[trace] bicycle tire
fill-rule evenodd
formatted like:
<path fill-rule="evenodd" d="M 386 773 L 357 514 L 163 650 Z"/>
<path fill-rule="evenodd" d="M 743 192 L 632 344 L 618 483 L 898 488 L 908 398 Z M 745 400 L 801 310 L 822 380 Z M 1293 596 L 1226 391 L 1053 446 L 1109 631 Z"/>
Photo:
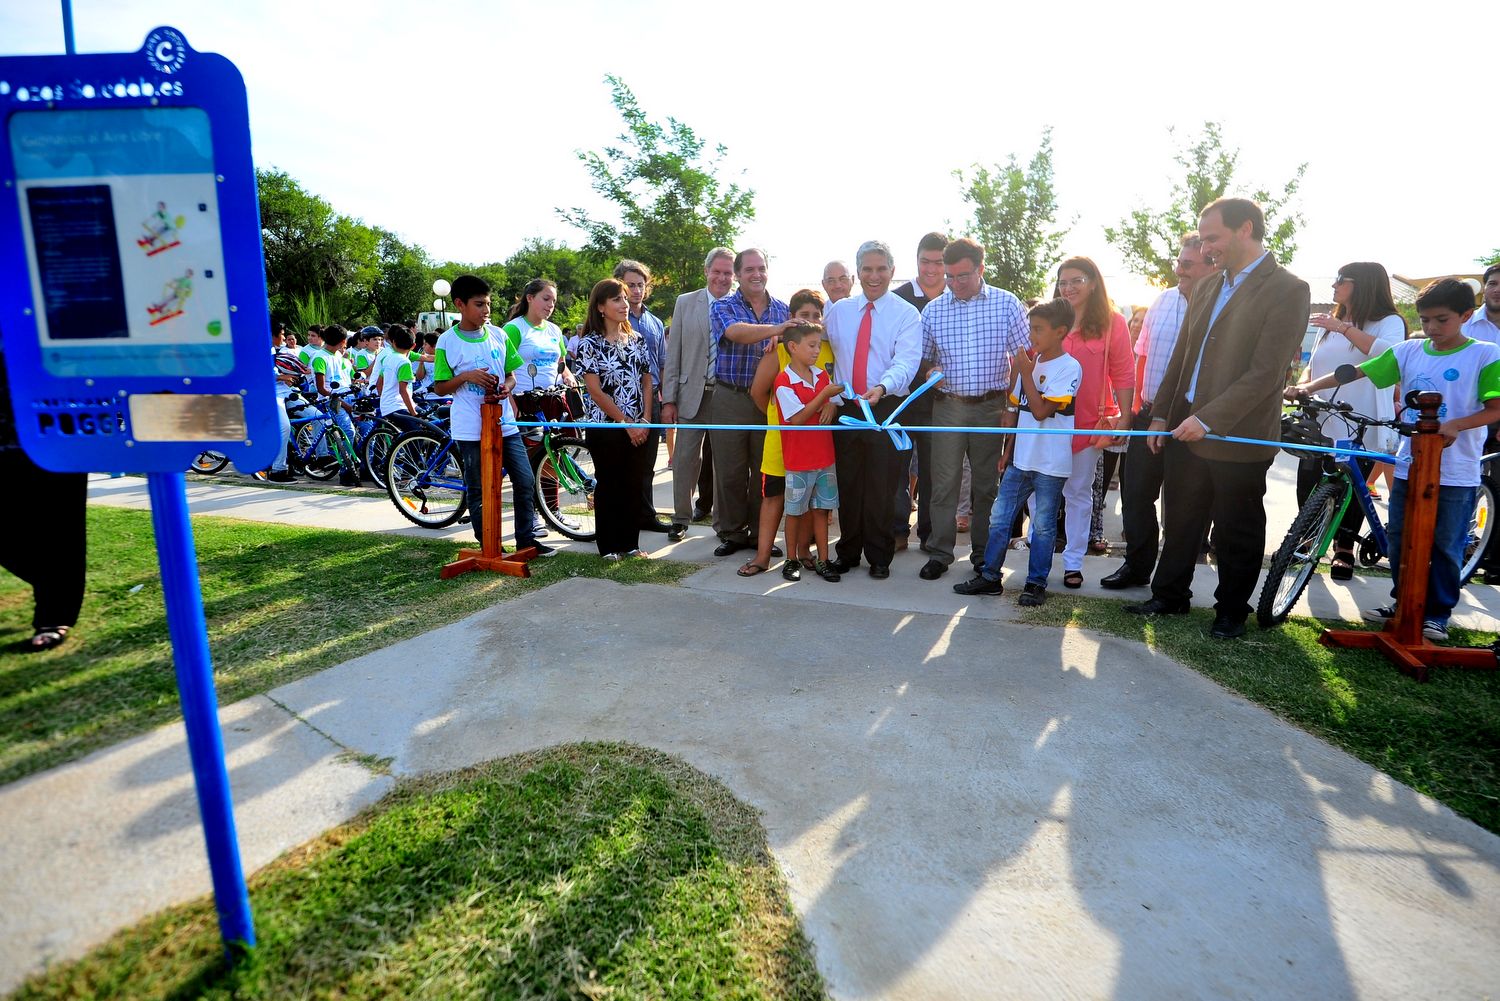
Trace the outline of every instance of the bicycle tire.
<path fill-rule="evenodd" d="M 339 465 L 334 455 L 319 456 L 316 452 L 320 421 L 314 421 L 300 425 L 295 431 L 295 449 L 300 456 L 307 456 L 303 461 L 303 471 L 309 478 L 320 481 L 331 480 L 339 472 Z M 325 435 L 323 443 L 331 446 L 331 438 Z"/>
<path fill-rule="evenodd" d="M 456 523 L 467 509 L 466 493 L 462 487 L 463 477 L 456 450 L 448 448 L 440 470 L 442 483 L 430 482 L 430 469 L 438 450 L 450 444 L 447 438 L 425 429 L 416 429 L 400 434 L 392 444 L 387 460 L 386 489 L 393 504 L 407 519 L 422 527 L 441 528 Z M 456 490 L 450 484 L 455 481 L 460 485 Z"/>
<path fill-rule="evenodd" d="M 1461 584 L 1468 584 L 1478 569 L 1491 543 L 1496 513 L 1497 486 L 1494 480 L 1485 475 L 1481 480 L 1466 542 L 1460 576 Z"/>
<path fill-rule="evenodd" d="M 575 437 L 556 437 L 551 440 L 551 449 L 558 462 L 569 464 L 565 470 L 555 470 L 545 448 L 536 450 L 531 460 L 535 486 L 536 508 L 546 524 L 567 538 L 578 541 L 593 541 L 597 535 L 593 498 L 596 481 L 595 466 L 591 449 L 583 439 Z"/>
<path fill-rule="evenodd" d="M 1283 623 L 1300 598 L 1325 550 L 1344 497 L 1352 489 L 1346 480 L 1321 484 L 1303 504 L 1271 562 L 1257 605 L 1257 618 L 1260 626 L 1267 627 Z"/>
<path fill-rule="evenodd" d="M 228 456 L 212 450 L 204 450 L 197 455 L 191 463 L 189 471 L 205 475 L 216 474 L 225 468 L 229 462 Z"/>
<path fill-rule="evenodd" d="M 386 468 L 390 447 L 402 432 L 393 425 L 383 423 L 365 437 L 360 452 L 360 457 L 364 470 L 364 474 L 383 490 L 386 486 Z"/>

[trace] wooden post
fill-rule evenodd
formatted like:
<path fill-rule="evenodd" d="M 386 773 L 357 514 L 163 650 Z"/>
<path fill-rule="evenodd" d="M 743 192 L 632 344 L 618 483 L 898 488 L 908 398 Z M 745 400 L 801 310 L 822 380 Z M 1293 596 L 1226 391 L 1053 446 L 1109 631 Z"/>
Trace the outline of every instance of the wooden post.
<path fill-rule="evenodd" d="M 1412 438 L 1413 459 L 1408 474 L 1400 560 L 1401 572 L 1397 590 L 1396 616 L 1380 631 L 1325 630 L 1318 640 L 1324 646 L 1381 650 L 1402 672 L 1424 683 L 1431 667 L 1442 666 L 1495 670 L 1498 664 L 1495 652 L 1486 648 L 1438 647 L 1427 642 L 1422 633 L 1428 587 L 1428 574 L 1439 499 L 1443 442 L 1439 432 L 1438 410 L 1442 399 L 1439 393 L 1423 392 L 1415 397 L 1421 415 Z"/>
<path fill-rule="evenodd" d="M 482 498 L 481 550 L 460 549 L 459 559 L 440 568 L 440 579 L 447 579 L 475 570 L 485 570 L 520 577 L 530 577 L 528 562 L 536 556 L 536 549 L 529 547 L 510 555 L 503 554 L 501 542 L 501 506 L 503 466 L 503 404 L 498 397 L 487 397 L 481 406 L 481 464 Z M 517 523 L 528 513 L 517 511 Z"/>

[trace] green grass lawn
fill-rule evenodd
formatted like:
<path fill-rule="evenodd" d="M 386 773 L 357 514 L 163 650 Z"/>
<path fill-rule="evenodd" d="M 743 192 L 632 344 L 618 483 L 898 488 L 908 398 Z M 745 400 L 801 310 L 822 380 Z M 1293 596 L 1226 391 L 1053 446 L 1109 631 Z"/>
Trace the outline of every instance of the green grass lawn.
<path fill-rule="evenodd" d="M 522 579 L 480 572 L 441 582 L 436 571 L 461 548 L 457 542 L 372 533 L 302 528 L 208 517 L 193 518 L 217 690 L 221 703 L 236 701 L 458 619 L 496 603 L 578 574 L 628 582 L 676 583 L 696 566 L 664 560 L 633 560 L 607 565 L 596 556 L 564 553 L 531 564 L 534 577 Z M 88 512 L 88 582 L 81 620 L 65 645 L 41 654 L 20 653 L 17 646 L 30 637 L 31 593 L 25 584 L 0 570 L 0 783 L 13 781 L 181 717 L 150 518 L 146 512 L 91 506 Z"/>
<path fill-rule="evenodd" d="M 633 746 L 589 744 L 533 752 L 454 773 L 405 782 L 364 814 L 266 867 L 249 882 L 260 946 L 233 969 L 222 963 L 214 908 L 208 898 L 163 912 L 121 933 L 77 963 L 63 965 L 23 985 L 15 998 L 364 998 L 817 999 L 827 995 L 754 811 L 735 800 L 723 786 L 674 758 Z"/>
<path fill-rule="evenodd" d="M 1251 626 L 1244 639 L 1225 643 L 1208 637 L 1211 611 L 1147 619 L 1123 612 L 1121 602 L 1105 599 L 1049 595 L 1046 605 L 1023 616 L 1025 623 L 1078 626 L 1143 642 L 1446 805 L 1493 832 L 1500 833 L 1500 671 L 1433 670 L 1429 683 L 1421 684 L 1399 673 L 1385 658 L 1370 651 L 1330 650 L 1316 643 L 1325 623 L 1295 617 L 1280 627 L 1264 631 Z M 1450 631 L 1452 644 L 1484 646 L 1494 641 L 1494 635 L 1455 628 Z"/>

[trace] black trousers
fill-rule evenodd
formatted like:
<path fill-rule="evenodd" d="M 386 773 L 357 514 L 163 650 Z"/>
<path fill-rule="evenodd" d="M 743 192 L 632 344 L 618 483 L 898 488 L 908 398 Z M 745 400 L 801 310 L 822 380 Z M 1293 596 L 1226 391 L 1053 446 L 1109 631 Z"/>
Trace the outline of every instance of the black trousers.
<path fill-rule="evenodd" d="M 1156 503 L 1162 492 L 1164 469 L 1164 453 L 1153 453 L 1149 447 L 1150 437 L 1131 437 L 1126 455 L 1130 475 L 1121 477 L 1122 519 L 1126 543 L 1125 562 L 1134 576 L 1145 578 L 1151 574 L 1157 562 L 1160 534 Z M 1132 430 L 1148 430 L 1151 419 L 1150 407 L 1143 407 L 1132 421 Z"/>
<path fill-rule="evenodd" d="M 1215 606 L 1217 613 L 1241 621 L 1252 611 L 1249 601 L 1261 571 L 1264 556 L 1266 519 L 1263 499 L 1271 460 L 1236 462 L 1205 459 L 1193 453 L 1186 444 L 1167 439 L 1164 451 L 1165 536 L 1152 584 L 1153 596 L 1168 603 L 1187 603 L 1192 597 L 1191 585 L 1205 532 L 1212 519 L 1219 575 Z"/>
<path fill-rule="evenodd" d="M 632 446 L 626 429 L 587 428 L 584 436 L 593 457 L 596 480 L 595 500 L 596 542 L 599 554 L 624 553 L 639 548 L 642 499 L 642 480 L 649 477 L 656 447 L 654 441 Z"/>
<path fill-rule="evenodd" d="M 642 505 L 640 513 L 640 524 L 643 528 L 654 523 L 660 518 L 655 506 L 653 481 L 655 464 L 659 453 L 659 446 L 664 437 L 664 431 L 650 428 L 648 441 L 644 447 L 649 453 L 649 467 L 641 488 Z M 660 423 L 662 405 L 658 396 L 652 403 L 647 416 L 649 423 Z"/>
<path fill-rule="evenodd" d="M 839 514 L 840 536 L 835 548 L 837 558 L 850 565 L 858 564 L 862 555 L 871 566 L 889 566 L 894 556 L 895 548 L 891 508 L 896 479 L 899 474 L 899 454 L 885 431 L 835 432 L 836 467 L 839 489 Z M 883 397 L 872 409 L 876 421 L 884 420 L 901 403 L 901 397 Z M 844 404 L 842 413 L 857 412 L 851 404 Z"/>
<path fill-rule="evenodd" d="M 54 473 L 38 467 L 20 448 L 0 449 L 0 480 L 10 498 L 23 499 L 28 511 L 45 512 L 47 532 L 29 531 L 12 521 L 11 530 L 0 536 L 0 566 L 31 586 L 34 594 L 33 629 L 76 625 L 84 596 L 86 564 L 86 515 L 87 475 L 82 473 Z"/>
<path fill-rule="evenodd" d="M 696 508 L 705 514 L 711 513 L 713 509 L 714 487 L 714 467 L 710 436 L 706 433 L 702 439 L 700 472 L 697 483 Z"/>

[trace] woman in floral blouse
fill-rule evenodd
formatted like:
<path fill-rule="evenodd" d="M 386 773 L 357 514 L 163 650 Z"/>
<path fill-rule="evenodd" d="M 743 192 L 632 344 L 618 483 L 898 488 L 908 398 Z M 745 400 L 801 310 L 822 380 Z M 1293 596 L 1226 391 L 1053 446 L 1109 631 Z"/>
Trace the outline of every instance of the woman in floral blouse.
<path fill-rule="evenodd" d="M 574 364 L 586 387 L 585 421 L 602 425 L 643 422 L 643 402 L 652 398 L 653 388 L 644 341 L 630 326 L 626 286 L 617 279 L 605 279 L 593 286 Z M 595 494 L 596 542 L 600 554 L 607 560 L 649 555 L 639 547 L 640 505 L 646 479 L 652 474 L 654 447 L 648 447 L 649 432 L 643 428 L 614 428 L 604 426 L 587 428 L 585 436 L 593 456 L 597 482 Z"/>

